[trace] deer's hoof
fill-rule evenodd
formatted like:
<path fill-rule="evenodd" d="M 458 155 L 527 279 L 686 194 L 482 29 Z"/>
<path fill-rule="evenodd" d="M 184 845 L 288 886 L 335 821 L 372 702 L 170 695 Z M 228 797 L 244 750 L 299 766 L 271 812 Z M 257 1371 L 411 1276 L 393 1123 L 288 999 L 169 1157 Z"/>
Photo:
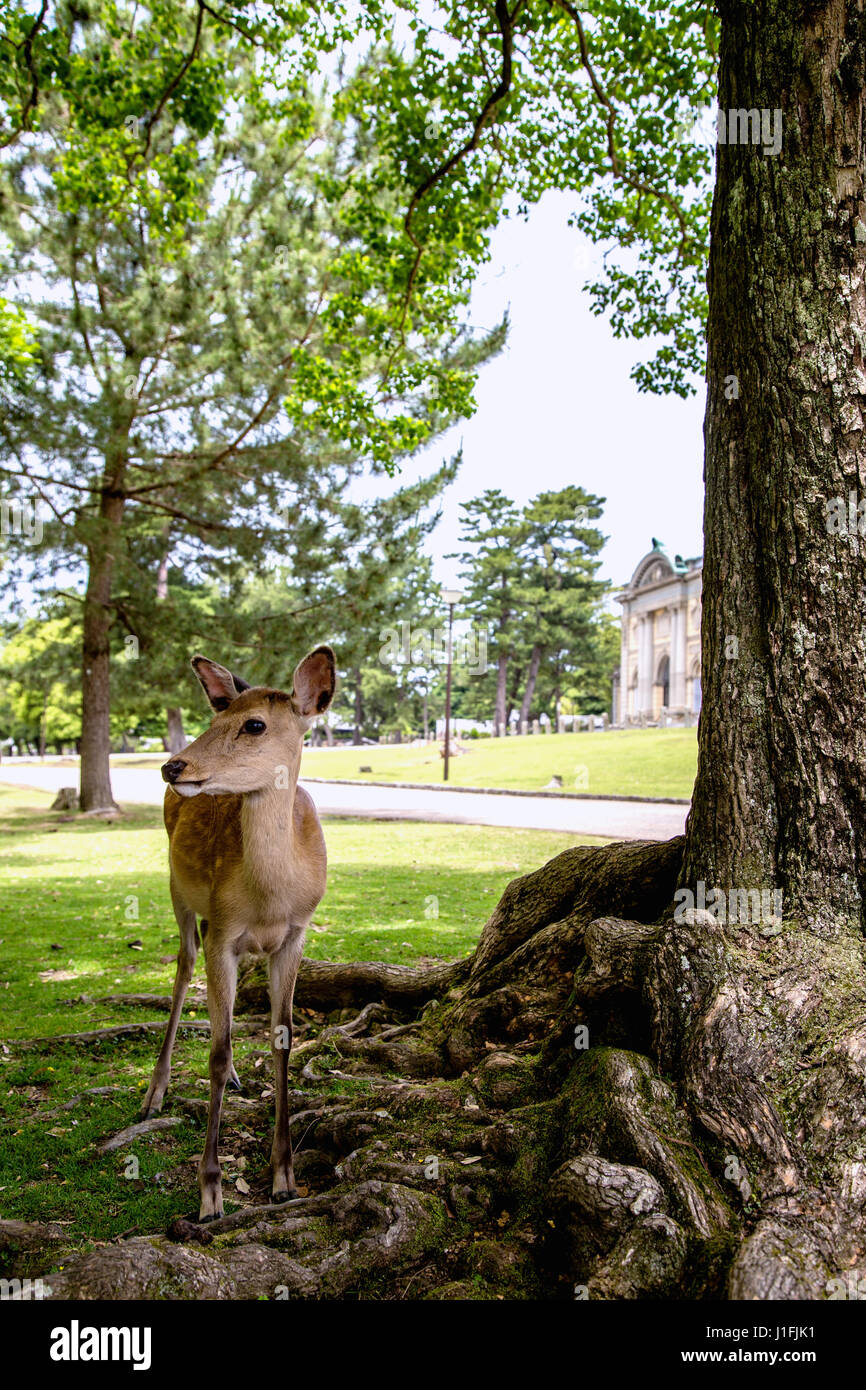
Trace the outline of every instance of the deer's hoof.
<path fill-rule="evenodd" d="M 153 1079 L 143 1099 L 139 1113 L 142 1120 L 148 1119 L 160 1113 L 162 1109 L 168 1085 L 168 1080 L 163 1084 Z"/>
<path fill-rule="evenodd" d="M 218 1185 L 215 1191 L 206 1189 L 201 1192 L 198 1221 L 199 1225 L 220 1219 L 225 1215 L 222 1194 Z"/>
<path fill-rule="evenodd" d="M 272 1203 L 276 1204 L 298 1199 L 300 1195 L 296 1188 L 280 1190 L 272 1194 Z"/>

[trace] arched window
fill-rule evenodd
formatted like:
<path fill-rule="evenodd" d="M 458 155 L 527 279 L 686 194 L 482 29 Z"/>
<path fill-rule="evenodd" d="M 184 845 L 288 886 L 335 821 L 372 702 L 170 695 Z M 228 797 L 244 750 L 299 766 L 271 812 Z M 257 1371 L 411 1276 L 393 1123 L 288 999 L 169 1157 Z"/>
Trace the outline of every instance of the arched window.
<path fill-rule="evenodd" d="M 666 654 L 660 661 L 657 673 L 656 681 L 656 685 L 662 687 L 662 704 L 665 708 L 669 705 L 670 683 L 670 662 L 669 658 Z"/>
<path fill-rule="evenodd" d="M 690 683 L 691 687 L 690 696 L 690 707 L 693 713 L 699 713 L 701 709 L 702 693 L 700 671 L 700 662 L 696 658 L 692 663 L 690 671 Z"/>

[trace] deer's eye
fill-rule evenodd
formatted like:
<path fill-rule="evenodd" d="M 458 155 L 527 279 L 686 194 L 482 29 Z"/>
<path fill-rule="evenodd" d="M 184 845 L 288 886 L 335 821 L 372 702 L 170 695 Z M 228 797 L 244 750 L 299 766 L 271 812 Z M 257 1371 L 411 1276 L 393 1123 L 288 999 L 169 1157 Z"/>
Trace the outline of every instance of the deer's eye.
<path fill-rule="evenodd" d="M 242 732 L 253 735 L 259 735 L 265 732 L 266 728 L 266 724 L 261 720 L 252 718 L 246 721 L 242 727 Z"/>

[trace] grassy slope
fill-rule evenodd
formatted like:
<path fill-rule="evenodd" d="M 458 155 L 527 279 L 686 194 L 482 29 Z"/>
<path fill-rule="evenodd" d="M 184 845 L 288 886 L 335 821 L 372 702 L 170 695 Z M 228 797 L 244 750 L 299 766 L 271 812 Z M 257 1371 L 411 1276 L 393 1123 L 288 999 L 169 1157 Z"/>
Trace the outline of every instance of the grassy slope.
<path fill-rule="evenodd" d="M 165 838 L 159 809 L 134 808 L 117 824 L 79 820 L 64 822 L 48 811 L 49 794 L 0 790 L 0 1009 L 4 1042 L 0 1059 L 0 1215 L 68 1221 L 90 1238 L 107 1239 L 124 1231 L 162 1229 L 174 1215 L 194 1207 L 194 1157 L 201 1149 L 201 1129 L 195 1121 L 100 1158 L 93 1143 L 134 1121 L 159 1047 L 157 1035 L 90 1046 L 59 1045 L 32 1052 L 15 1049 L 15 1038 L 52 1035 L 166 1017 L 156 1012 L 94 1002 L 107 993 L 170 993 L 177 936 L 167 890 Z M 471 951 L 486 916 L 508 881 L 579 841 L 572 835 L 481 827 L 331 820 L 325 825 L 330 857 L 330 885 L 308 939 L 309 956 L 334 959 L 380 959 L 409 963 L 425 956 L 457 957 Z M 206 1096 L 207 1041 L 204 1037 L 181 1034 L 175 1052 L 172 1088 L 188 1095 Z M 266 1136 L 225 1125 L 221 1151 L 245 1162 L 255 1195 L 267 1163 Z M 265 1034 L 237 1039 L 235 1054 L 239 1074 L 251 1094 L 271 1084 Z M 111 1096 L 89 1097 L 65 1112 L 56 1107 L 97 1085 L 119 1087 Z M 185 1017 L 207 1017 L 200 998 L 189 1001 Z"/>
<path fill-rule="evenodd" d="M 535 790 L 543 788 L 555 773 L 563 778 L 563 790 L 582 790 L 590 793 L 690 798 L 696 772 L 696 729 L 673 729 L 631 730 L 516 738 L 465 740 L 466 752 L 451 761 L 450 779 L 454 785 Z M 442 782 L 442 762 L 438 744 L 420 748 L 397 746 L 305 750 L 301 772 L 308 777 L 334 777 L 367 780 Z M 369 775 L 358 772 L 362 764 L 374 769 Z"/>
<path fill-rule="evenodd" d="M 630 730 L 517 738 L 465 740 L 465 752 L 451 761 L 451 785 L 543 790 L 555 773 L 563 778 L 563 791 L 578 790 L 598 794 L 690 798 L 695 778 L 697 754 L 696 728 Z M 305 749 L 301 773 L 308 777 L 442 784 L 442 761 L 438 744 L 419 747 L 388 745 L 313 750 Z M 163 758 L 118 755 L 111 760 L 118 766 L 159 767 Z M 361 774 L 360 766 L 371 766 L 372 773 Z"/>

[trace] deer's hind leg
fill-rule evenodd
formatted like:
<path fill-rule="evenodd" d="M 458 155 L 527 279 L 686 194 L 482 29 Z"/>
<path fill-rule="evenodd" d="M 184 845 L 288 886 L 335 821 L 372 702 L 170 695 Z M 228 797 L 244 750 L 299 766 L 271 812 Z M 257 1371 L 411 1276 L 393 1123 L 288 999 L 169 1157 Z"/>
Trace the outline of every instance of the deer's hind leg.
<path fill-rule="evenodd" d="M 141 1108 L 142 1117 L 146 1118 L 160 1112 L 169 1082 L 171 1071 L 171 1056 L 188 987 L 194 972 L 198 946 L 195 914 L 185 906 L 172 880 L 170 887 L 173 907 L 180 931 L 180 945 L 169 1020 L 161 1050 L 158 1057 L 150 1085 Z"/>

